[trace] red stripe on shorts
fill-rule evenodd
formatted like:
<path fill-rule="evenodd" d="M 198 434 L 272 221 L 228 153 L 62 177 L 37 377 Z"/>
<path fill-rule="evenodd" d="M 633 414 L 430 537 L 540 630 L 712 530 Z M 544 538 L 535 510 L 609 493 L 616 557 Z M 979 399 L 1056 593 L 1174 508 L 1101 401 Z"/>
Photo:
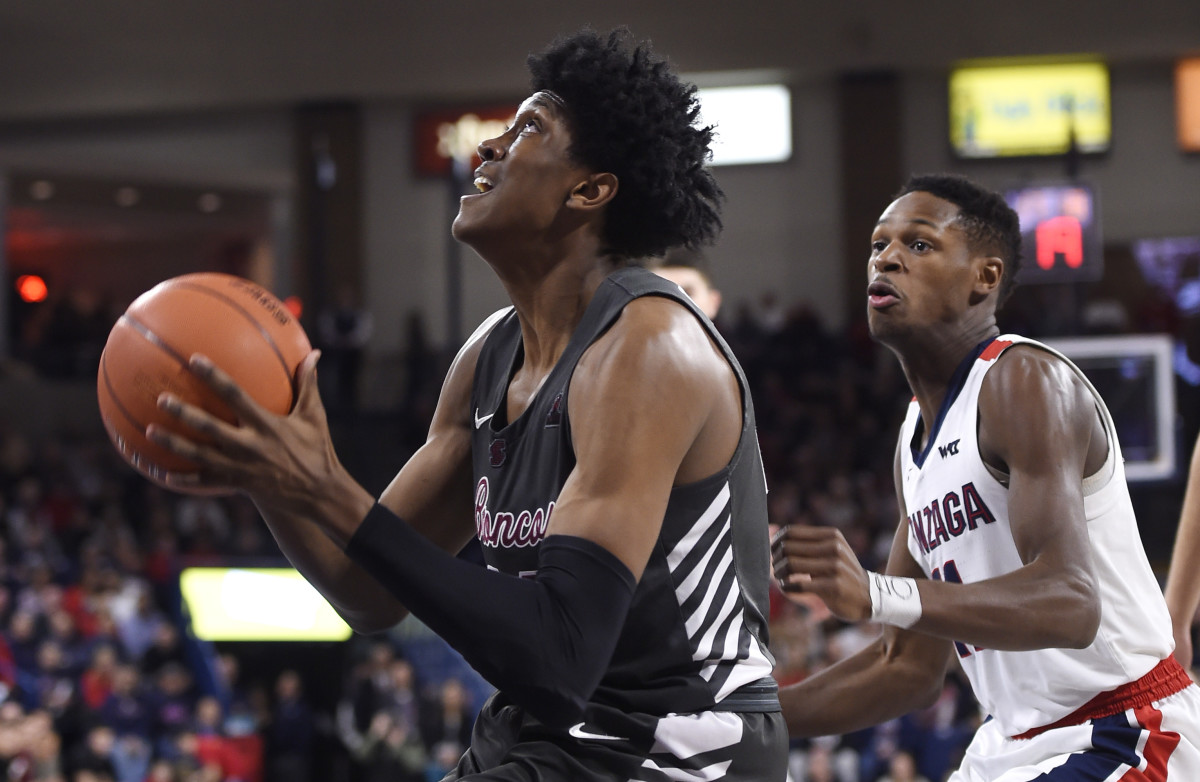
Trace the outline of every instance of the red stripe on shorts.
<path fill-rule="evenodd" d="M 1145 772 L 1138 769 L 1131 769 L 1120 778 L 1120 782 L 1167 782 L 1167 762 L 1181 739 L 1178 733 L 1161 730 L 1163 713 L 1152 706 L 1144 706 L 1134 710 L 1134 716 L 1138 725 L 1149 731 L 1149 736 L 1146 741 L 1142 754 L 1146 762 Z"/>
<path fill-rule="evenodd" d="M 1030 739 L 1051 729 L 1081 724 L 1087 721 L 1117 714 L 1133 709 L 1139 709 L 1178 692 L 1192 684 L 1191 678 L 1173 656 L 1168 656 L 1139 680 L 1100 694 L 1074 712 L 1048 725 L 1037 727 L 1011 738 L 1016 739 Z"/>

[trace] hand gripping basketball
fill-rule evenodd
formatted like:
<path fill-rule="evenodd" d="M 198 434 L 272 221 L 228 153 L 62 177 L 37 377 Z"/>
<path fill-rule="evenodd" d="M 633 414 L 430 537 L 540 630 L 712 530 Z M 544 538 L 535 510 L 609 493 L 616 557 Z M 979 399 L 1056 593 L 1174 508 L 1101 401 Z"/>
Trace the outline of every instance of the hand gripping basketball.
<path fill-rule="evenodd" d="M 334 452 L 326 417 L 317 389 L 316 366 L 320 351 L 314 351 L 304 358 L 296 372 L 297 400 L 291 412 L 283 417 L 263 408 L 230 377 L 204 355 L 192 355 L 187 368 L 231 409 L 239 422 L 233 425 L 197 406 L 185 402 L 168 391 L 158 397 L 158 408 L 181 424 L 184 434 L 154 423 L 148 427 L 147 436 L 154 443 L 200 467 L 197 471 L 167 474 L 163 479 L 168 486 L 187 490 L 212 486 L 228 487 L 246 492 L 276 508 L 305 512 L 314 489 L 342 470 Z"/>

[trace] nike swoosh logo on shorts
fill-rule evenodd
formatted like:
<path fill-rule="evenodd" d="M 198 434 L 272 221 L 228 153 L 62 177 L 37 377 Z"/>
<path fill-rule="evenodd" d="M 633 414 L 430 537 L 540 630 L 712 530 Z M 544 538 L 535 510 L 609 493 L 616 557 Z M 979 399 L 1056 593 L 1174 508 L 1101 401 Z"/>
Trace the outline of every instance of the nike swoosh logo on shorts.
<path fill-rule="evenodd" d="M 570 727 L 568 733 L 573 737 L 580 739 L 607 740 L 626 740 L 621 737 L 604 734 L 599 734 L 587 732 L 583 730 L 585 723 L 581 722 Z"/>
<path fill-rule="evenodd" d="M 474 422 L 475 424 L 475 428 L 478 429 L 485 423 L 491 419 L 494 415 L 494 413 L 489 414 L 485 416 L 480 417 L 478 407 L 475 412 Z"/>

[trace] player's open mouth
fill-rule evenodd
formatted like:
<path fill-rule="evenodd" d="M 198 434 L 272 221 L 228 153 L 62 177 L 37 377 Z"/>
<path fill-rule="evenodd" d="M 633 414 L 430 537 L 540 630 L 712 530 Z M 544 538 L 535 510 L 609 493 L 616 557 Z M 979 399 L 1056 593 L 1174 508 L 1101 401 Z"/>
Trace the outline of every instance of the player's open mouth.
<path fill-rule="evenodd" d="M 479 193 L 486 193 L 494 188 L 494 183 L 486 177 L 479 176 L 475 178 L 474 185 Z"/>
<path fill-rule="evenodd" d="M 888 283 L 880 281 L 870 283 L 867 290 L 869 304 L 872 308 L 881 309 L 889 306 L 899 301 L 898 292 L 893 286 Z"/>

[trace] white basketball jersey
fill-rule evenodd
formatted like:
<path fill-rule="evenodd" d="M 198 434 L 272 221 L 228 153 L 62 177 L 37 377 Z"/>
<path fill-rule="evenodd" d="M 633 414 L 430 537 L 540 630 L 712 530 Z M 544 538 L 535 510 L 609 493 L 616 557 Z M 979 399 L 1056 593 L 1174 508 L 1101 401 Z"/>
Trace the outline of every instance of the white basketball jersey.
<path fill-rule="evenodd" d="M 930 578 L 967 584 L 1001 576 L 1023 566 L 1010 529 L 1007 489 L 982 461 L 977 441 L 978 397 L 985 375 L 1002 353 L 1014 344 L 1027 344 L 1047 351 L 1064 360 L 1092 391 L 1108 432 L 1109 456 L 1101 471 L 1083 480 L 1084 506 L 1102 608 L 1099 630 L 1092 644 L 1084 649 L 1048 649 L 1021 652 L 989 650 L 955 643 L 960 661 L 985 712 L 993 716 L 1005 735 L 1014 736 L 1066 716 L 1099 694 L 1140 678 L 1173 651 L 1170 620 L 1161 590 L 1144 553 L 1126 483 L 1119 445 L 1107 407 L 1083 374 L 1062 355 L 1044 345 L 1019 336 L 1005 334 L 988 343 L 974 359 L 961 366 L 922 454 L 912 452 L 921 412 L 914 399 L 900 433 L 904 501 L 909 522 L 908 549 Z M 1014 414 L 1019 414 L 1019 402 L 1014 400 Z"/>

